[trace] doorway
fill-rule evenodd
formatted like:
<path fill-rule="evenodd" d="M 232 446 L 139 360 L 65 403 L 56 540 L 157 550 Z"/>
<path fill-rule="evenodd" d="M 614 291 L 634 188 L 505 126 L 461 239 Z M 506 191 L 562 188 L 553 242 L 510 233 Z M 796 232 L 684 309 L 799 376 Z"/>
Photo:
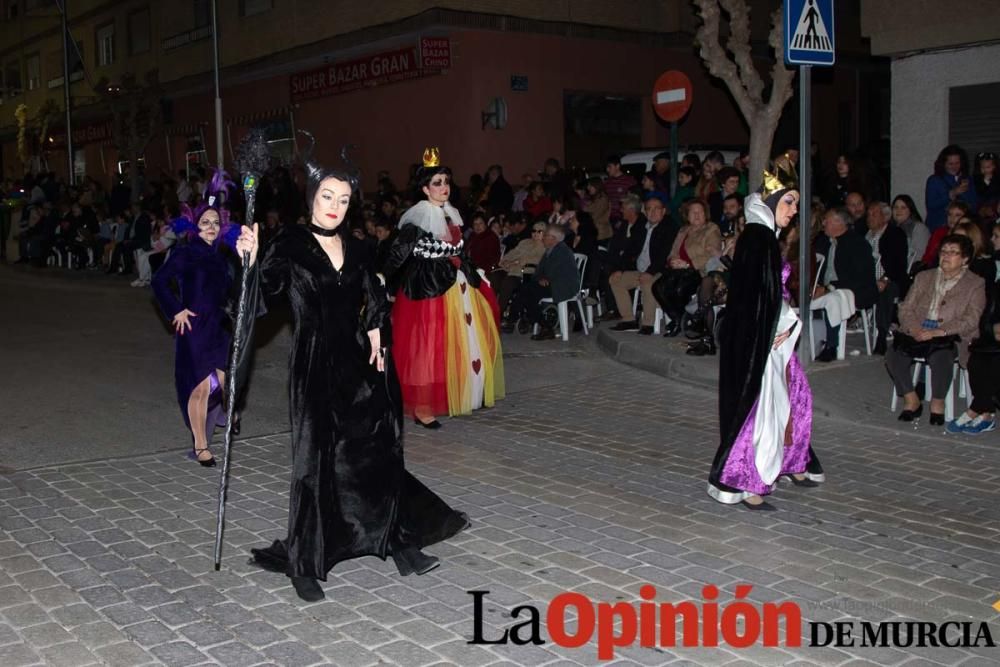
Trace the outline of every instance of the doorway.
<path fill-rule="evenodd" d="M 627 96 L 579 92 L 564 92 L 564 118 L 565 164 L 570 169 L 586 169 L 588 173 L 603 172 L 605 161 L 609 155 L 622 153 L 641 146 L 641 98 L 637 96 Z"/>

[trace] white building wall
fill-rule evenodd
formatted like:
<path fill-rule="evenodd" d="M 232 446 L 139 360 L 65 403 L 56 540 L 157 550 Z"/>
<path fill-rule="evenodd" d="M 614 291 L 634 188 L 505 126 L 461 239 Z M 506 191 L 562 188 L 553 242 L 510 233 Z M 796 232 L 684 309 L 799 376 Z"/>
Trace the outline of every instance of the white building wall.
<path fill-rule="evenodd" d="M 891 198 L 899 194 L 910 194 L 925 216 L 924 191 L 925 183 L 939 151 L 948 144 L 949 108 L 949 87 L 1000 82 L 1000 44 L 952 50 L 928 53 L 894 59 L 892 63 L 891 142 Z"/>

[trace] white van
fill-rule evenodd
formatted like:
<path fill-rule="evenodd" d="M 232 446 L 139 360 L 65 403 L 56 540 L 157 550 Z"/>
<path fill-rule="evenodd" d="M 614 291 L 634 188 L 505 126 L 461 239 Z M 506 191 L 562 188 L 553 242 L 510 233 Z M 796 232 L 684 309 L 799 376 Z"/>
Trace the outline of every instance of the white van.
<path fill-rule="evenodd" d="M 638 179 L 645 173 L 652 170 L 654 157 L 661 152 L 669 152 L 669 148 L 644 149 L 623 154 L 621 157 L 622 169 Z M 735 159 L 739 157 L 740 149 L 729 146 L 724 147 L 702 146 L 693 146 L 689 147 L 679 147 L 675 159 L 678 165 L 685 154 L 696 153 L 702 161 L 711 152 L 717 150 L 722 153 L 727 165 L 732 165 Z"/>

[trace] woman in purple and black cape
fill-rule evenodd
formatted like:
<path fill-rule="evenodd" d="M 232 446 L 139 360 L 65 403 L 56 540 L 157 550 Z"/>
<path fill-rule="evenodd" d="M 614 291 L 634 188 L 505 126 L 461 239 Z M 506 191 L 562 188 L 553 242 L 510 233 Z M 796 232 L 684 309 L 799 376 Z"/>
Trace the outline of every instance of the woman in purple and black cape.
<path fill-rule="evenodd" d="M 812 393 L 794 350 L 802 325 L 796 312 L 790 307 L 787 286 L 791 266 L 781 258 L 777 235 L 797 212 L 799 194 L 792 183 L 794 171 L 787 159 L 776 159 L 775 176 L 766 172 L 762 190 L 747 197 L 745 208 L 747 224 L 737 244 L 731 269 L 730 290 L 720 332 L 719 414 L 721 442 L 711 468 L 707 493 L 723 504 L 740 504 L 751 510 L 775 510 L 761 497 L 772 492 L 780 476 L 786 476 L 797 486 L 814 487 L 824 479 L 822 468 L 811 447 Z"/>

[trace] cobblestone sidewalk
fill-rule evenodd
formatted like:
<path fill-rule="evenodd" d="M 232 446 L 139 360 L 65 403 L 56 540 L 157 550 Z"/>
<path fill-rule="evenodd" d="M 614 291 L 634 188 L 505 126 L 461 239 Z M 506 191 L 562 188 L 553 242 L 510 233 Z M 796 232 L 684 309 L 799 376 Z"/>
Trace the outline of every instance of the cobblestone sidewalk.
<path fill-rule="evenodd" d="M 1000 640 L 1000 615 L 990 607 L 1000 596 L 1000 535 L 997 510 L 1000 458 L 995 451 L 882 433 L 872 440 L 864 428 L 830 420 L 816 422 L 814 442 L 829 479 L 819 490 L 781 485 L 774 497 L 778 513 L 755 513 L 714 503 L 703 488 L 717 440 L 715 395 L 622 367 L 606 378 L 533 389 L 513 395 L 495 409 L 447 422 L 441 432 L 407 432 L 407 464 L 426 484 L 472 517 L 473 527 L 450 542 L 428 550 L 443 558 L 442 567 L 422 577 L 399 577 L 391 563 L 368 558 L 338 565 L 328 578 L 324 602 L 303 606 L 283 577 L 247 565 L 248 548 L 282 535 L 287 499 L 287 435 L 239 442 L 233 469 L 223 572 L 211 571 L 217 474 L 186 461 L 180 452 L 29 470 L 0 476 L 0 665 L 320 665 L 599 665 L 594 644 L 566 650 L 552 644 L 472 646 L 472 589 L 490 590 L 484 609 L 484 634 L 492 639 L 511 625 L 510 607 L 530 602 L 541 609 L 562 590 L 582 591 L 596 601 L 637 601 L 641 584 L 653 584 L 661 601 L 701 600 L 702 585 L 714 583 L 728 600 L 736 583 L 752 584 L 751 601 L 796 600 L 808 620 L 912 618 L 927 621 L 991 621 L 994 639 Z M 1000 648 L 755 648 L 744 649 L 619 649 L 610 665 L 997 665 Z"/>

